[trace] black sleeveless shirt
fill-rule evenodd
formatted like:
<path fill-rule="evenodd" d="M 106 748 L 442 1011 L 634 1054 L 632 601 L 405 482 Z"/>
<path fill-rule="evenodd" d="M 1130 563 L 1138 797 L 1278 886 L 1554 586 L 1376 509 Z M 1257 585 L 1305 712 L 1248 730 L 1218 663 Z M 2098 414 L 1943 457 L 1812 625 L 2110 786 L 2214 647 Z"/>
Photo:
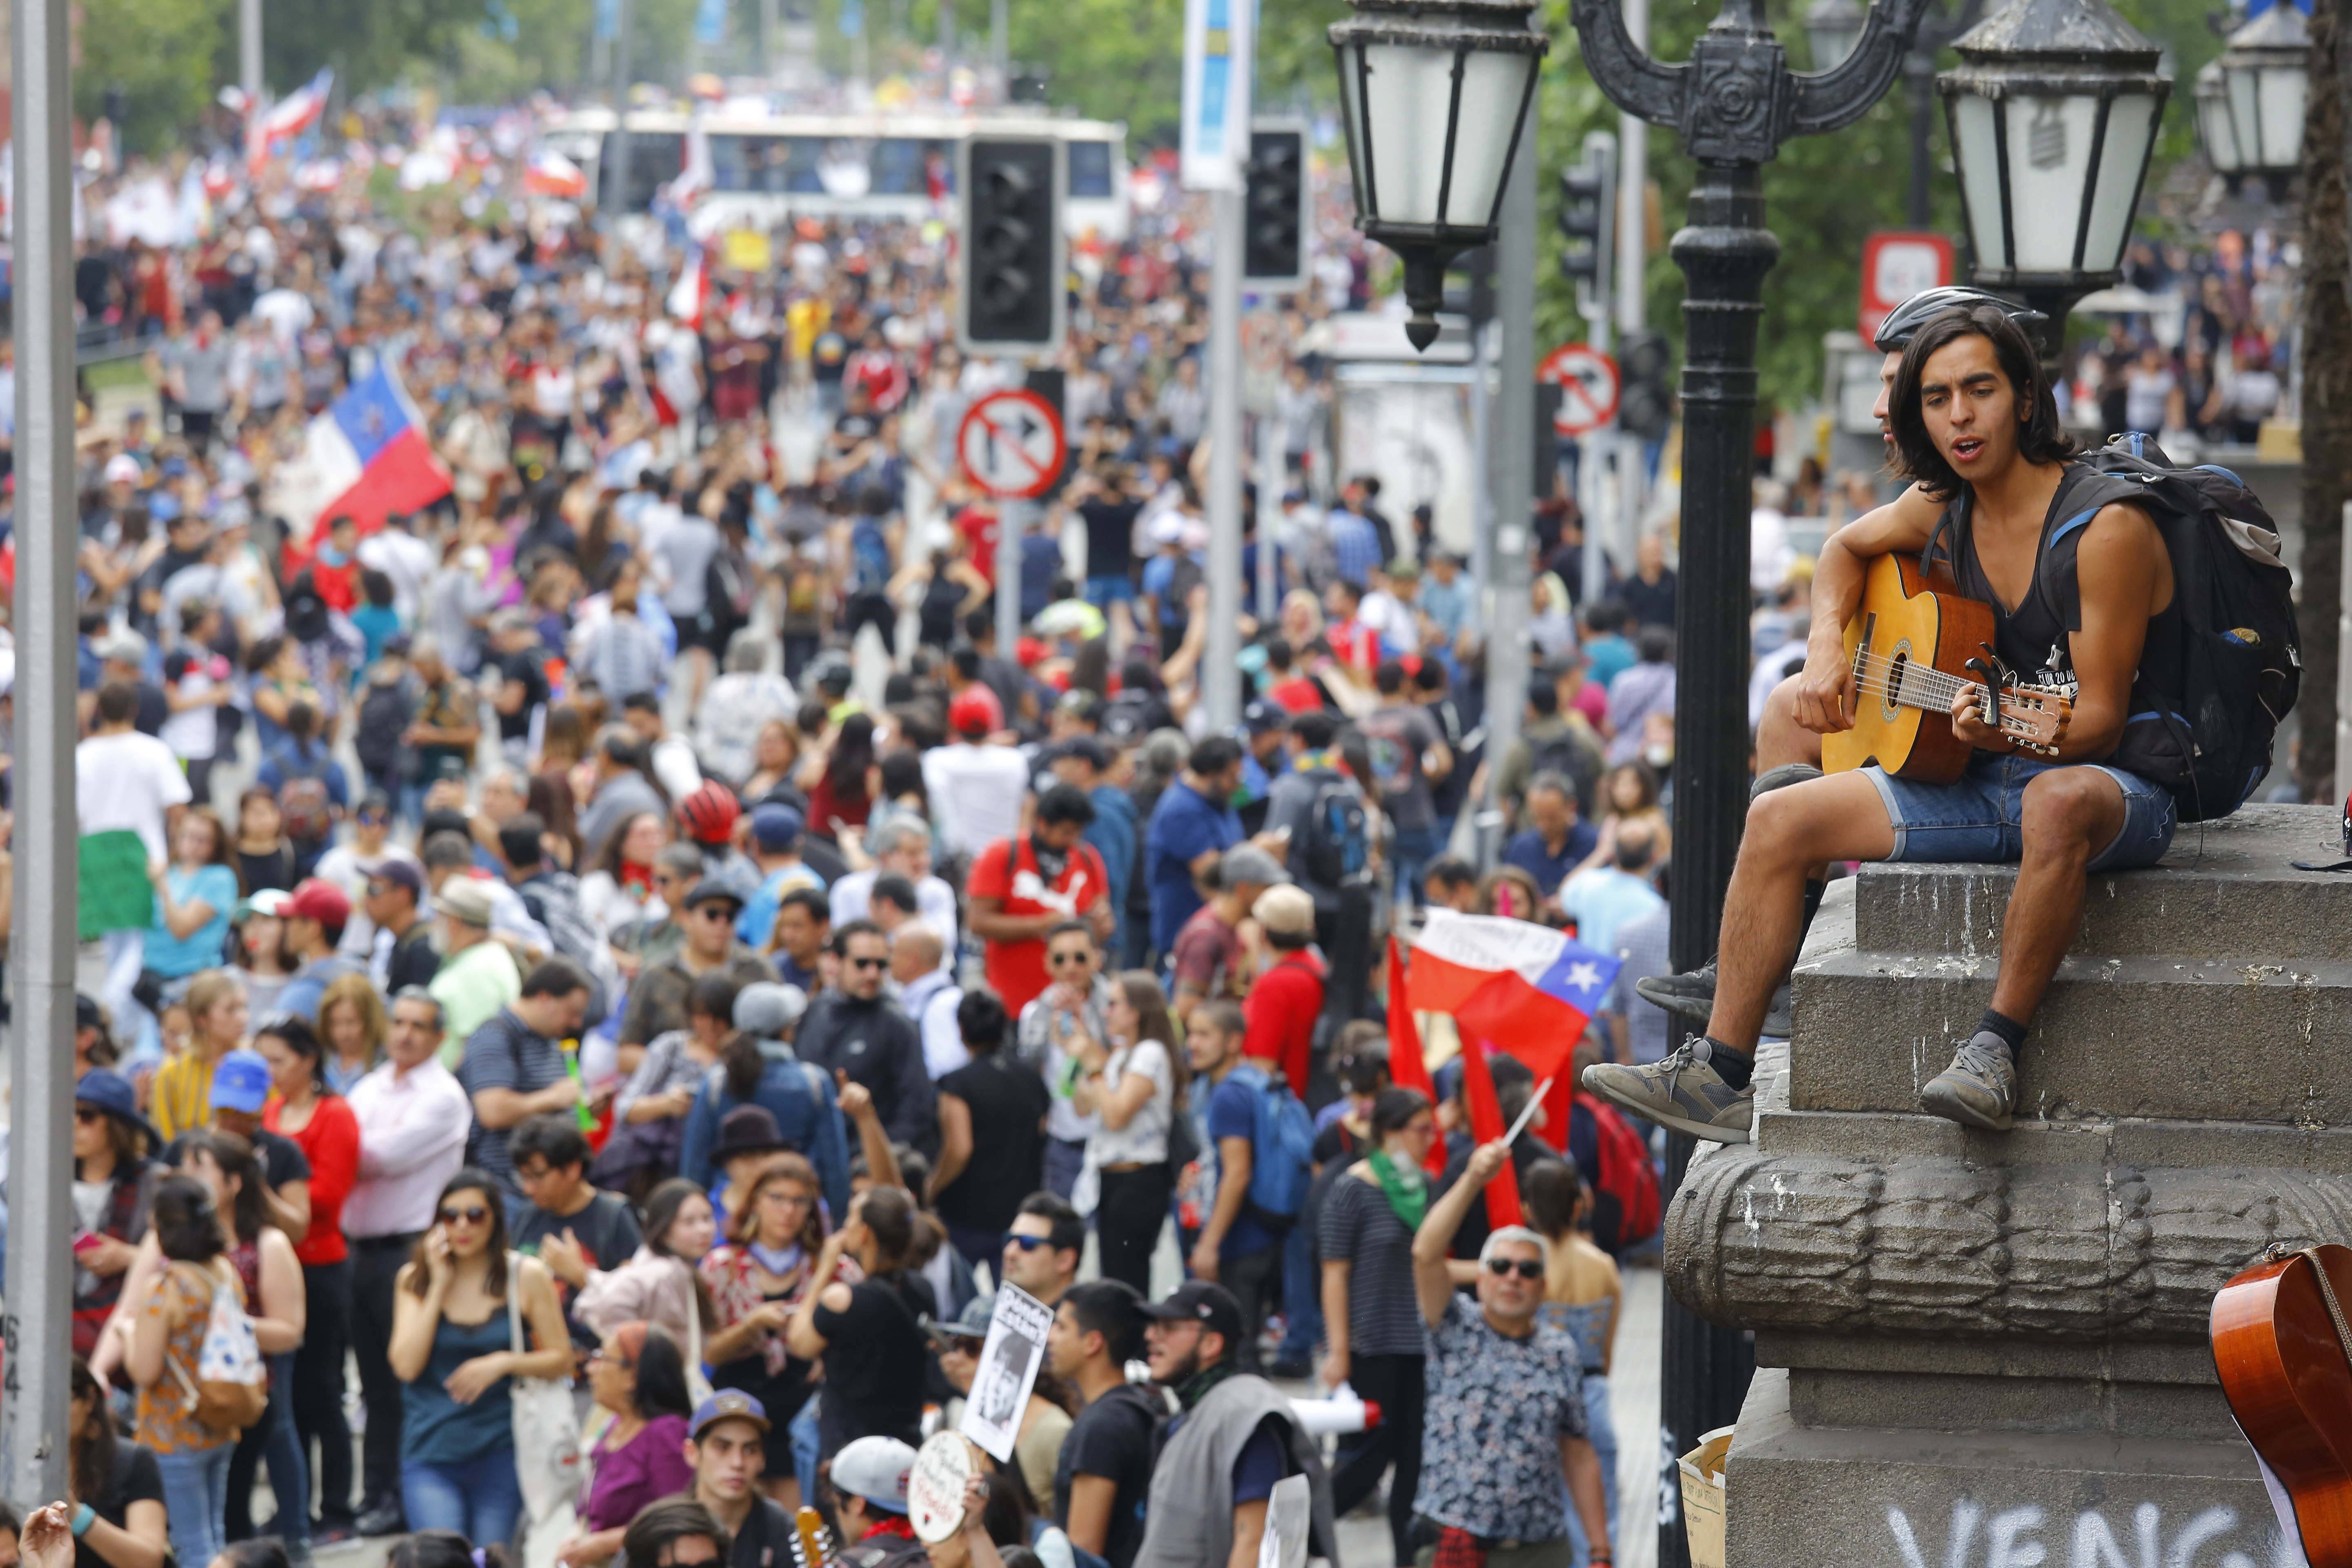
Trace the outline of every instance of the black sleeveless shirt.
<path fill-rule="evenodd" d="M 2068 635 L 2083 626 L 2076 557 L 2086 526 L 2105 505 L 2134 500 L 2137 485 L 2070 461 L 2047 509 L 2038 542 L 2033 574 L 2016 608 L 2006 606 L 1993 588 L 1978 555 L 1972 528 L 1973 493 L 1965 486 L 1945 510 L 1926 556 L 1949 564 L 1960 594 L 1990 605 L 1995 620 L 1994 652 L 2018 680 L 2027 684 L 2075 686 Z M 2152 679 L 2156 692 L 2179 690 L 2178 605 L 2181 593 L 2177 584 L 2171 604 L 2152 617 L 2133 692 L 2132 710 L 2146 706 L 2144 689 Z"/>

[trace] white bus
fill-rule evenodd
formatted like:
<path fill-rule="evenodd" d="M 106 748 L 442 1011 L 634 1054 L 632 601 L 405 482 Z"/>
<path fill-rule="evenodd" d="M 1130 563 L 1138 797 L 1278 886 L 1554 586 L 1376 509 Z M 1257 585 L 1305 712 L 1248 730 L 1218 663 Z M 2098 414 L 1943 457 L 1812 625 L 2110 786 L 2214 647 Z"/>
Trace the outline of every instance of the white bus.
<path fill-rule="evenodd" d="M 915 112 L 775 114 L 729 103 L 705 111 L 716 188 L 699 205 L 696 227 L 772 226 L 801 216 L 921 220 L 940 212 L 934 195 L 952 195 L 957 142 L 978 133 L 1046 133 L 1058 137 L 1066 148 L 1066 231 L 1075 238 L 1092 231 L 1106 241 L 1124 241 L 1129 231 L 1129 171 L 1123 123 L 1021 114 L 963 116 Z M 630 110 L 629 172 L 621 203 L 624 212 L 648 212 L 658 187 L 676 177 L 682 165 L 689 114 L 679 109 Z M 602 191 L 602 156 L 616 126 L 612 110 L 586 109 L 561 114 L 541 131 L 542 141 L 583 167 L 593 191 Z"/>

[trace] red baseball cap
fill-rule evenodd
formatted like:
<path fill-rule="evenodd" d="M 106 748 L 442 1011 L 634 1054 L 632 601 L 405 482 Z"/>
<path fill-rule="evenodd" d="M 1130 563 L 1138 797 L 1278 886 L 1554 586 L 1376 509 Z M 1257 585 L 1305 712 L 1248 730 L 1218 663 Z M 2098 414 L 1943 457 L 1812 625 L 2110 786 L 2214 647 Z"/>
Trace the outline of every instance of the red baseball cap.
<path fill-rule="evenodd" d="M 282 911 L 283 917 L 289 919 L 310 919 L 328 927 L 341 928 L 349 923 L 352 909 L 350 898 L 334 884 L 317 878 L 310 878 L 298 884 Z"/>
<path fill-rule="evenodd" d="M 948 726 L 951 732 L 961 735 L 986 735 L 1001 726 L 1002 721 L 1000 707 L 993 696 L 984 686 L 975 683 L 954 697 L 948 709 Z"/>

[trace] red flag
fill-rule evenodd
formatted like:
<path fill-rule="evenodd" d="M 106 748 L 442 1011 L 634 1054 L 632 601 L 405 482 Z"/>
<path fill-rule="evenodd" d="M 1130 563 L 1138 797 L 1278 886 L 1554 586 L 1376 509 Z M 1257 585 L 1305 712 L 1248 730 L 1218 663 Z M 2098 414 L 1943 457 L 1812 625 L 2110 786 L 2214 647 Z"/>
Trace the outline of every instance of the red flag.
<path fill-rule="evenodd" d="M 1461 1053 L 1464 1068 L 1464 1097 L 1475 1145 L 1482 1145 L 1501 1138 L 1507 1130 L 1486 1055 L 1487 1042 L 1465 1037 Z M 1524 1223 L 1514 1164 L 1507 1159 L 1486 1188 L 1485 1194 L 1490 1230 Z"/>
<path fill-rule="evenodd" d="M 1393 933 L 1388 940 L 1388 1026 L 1390 1047 L 1390 1075 L 1395 1087 L 1416 1089 L 1435 1104 L 1438 1098 L 1429 1073 L 1409 996 L 1408 978 L 1403 955 Z M 1432 1173 L 1442 1173 L 1446 1158 L 1443 1140 L 1434 1140 L 1425 1163 Z"/>

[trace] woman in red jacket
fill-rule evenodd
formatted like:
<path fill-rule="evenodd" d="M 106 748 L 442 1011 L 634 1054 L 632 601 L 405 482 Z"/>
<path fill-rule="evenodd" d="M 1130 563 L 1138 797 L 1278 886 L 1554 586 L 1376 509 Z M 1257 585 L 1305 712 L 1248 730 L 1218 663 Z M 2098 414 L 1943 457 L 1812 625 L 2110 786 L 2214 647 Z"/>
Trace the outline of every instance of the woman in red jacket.
<path fill-rule="evenodd" d="M 295 1430 L 307 1456 L 314 1438 L 318 1447 L 314 1491 L 320 1500 L 320 1519 L 312 1540 L 321 1546 L 352 1537 L 352 1444 L 343 1407 L 344 1368 L 352 1304 L 352 1265 L 339 1214 L 356 1179 L 360 1155 L 359 1128 L 347 1101 L 326 1089 L 320 1042 L 310 1024 L 296 1015 L 280 1015 L 267 1021 L 255 1036 L 254 1046 L 270 1063 L 276 1093 L 264 1112 L 264 1127 L 299 1146 L 310 1165 L 310 1226 L 295 1250 L 304 1274 L 308 1311 L 306 1331 L 293 1367 Z"/>

